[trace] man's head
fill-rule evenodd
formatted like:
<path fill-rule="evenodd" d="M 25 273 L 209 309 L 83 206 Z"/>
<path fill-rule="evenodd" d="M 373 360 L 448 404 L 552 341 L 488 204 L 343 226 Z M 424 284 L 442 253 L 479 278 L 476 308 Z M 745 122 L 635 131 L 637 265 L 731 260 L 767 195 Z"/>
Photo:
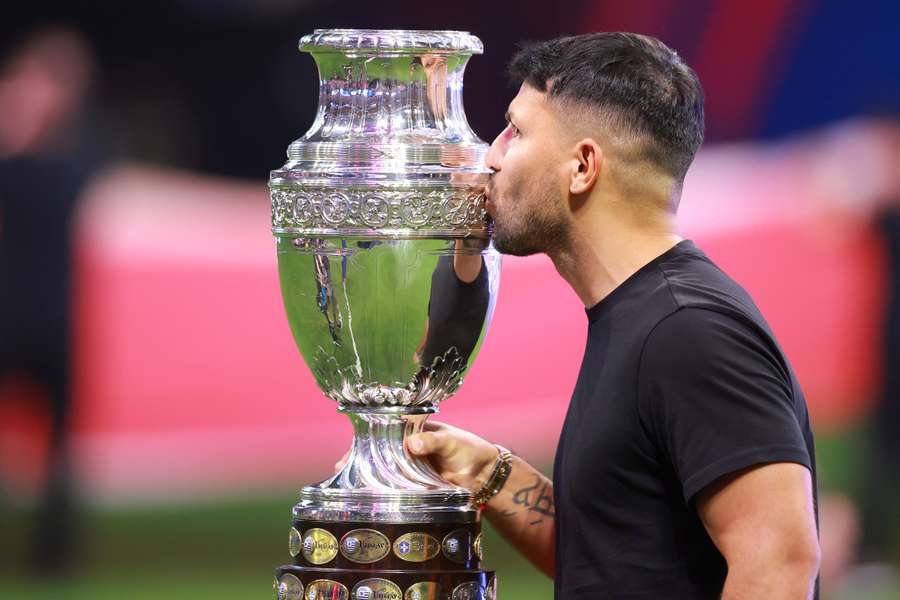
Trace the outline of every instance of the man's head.
<path fill-rule="evenodd" d="M 598 33 L 552 40 L 522 49 L 511 61 L 510 76 L 522 87 L 507 112 L 508 125 L 493 143 L 486 162 L 495 170 L 489 189 L 488 208 L 495 220 L 494 244 L 503 252 L 521 255 L 559 250 L 568 244 L 574 217 L 603 187 L 622 203 L 623 209 L 675 211 L 683 178 L 703 138 L 703 93 L 696 75 L 672 50 L 654 38 L 628 33 Z"/>

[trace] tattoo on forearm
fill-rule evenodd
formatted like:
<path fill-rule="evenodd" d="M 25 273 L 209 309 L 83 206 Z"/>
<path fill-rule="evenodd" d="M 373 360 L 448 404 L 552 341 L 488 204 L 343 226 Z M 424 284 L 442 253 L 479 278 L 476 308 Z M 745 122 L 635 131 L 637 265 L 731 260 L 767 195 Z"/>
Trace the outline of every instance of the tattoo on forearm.
<path fill-rule="evenodd" d="M 530 517 L 534 519 L 528 524 L 535 525 L 543 522 L 544 517 L 555 518 L 554 503 L 552 493 L 552 486 L 544 482 L 541 477 L 537 477 L 534 484 L 520 489 L 513 494 L 513 504 L 524 506 L 527 510 Z M 512 516 L 517 513 L 511 511 L 503 511 L 504 516 Z"/>

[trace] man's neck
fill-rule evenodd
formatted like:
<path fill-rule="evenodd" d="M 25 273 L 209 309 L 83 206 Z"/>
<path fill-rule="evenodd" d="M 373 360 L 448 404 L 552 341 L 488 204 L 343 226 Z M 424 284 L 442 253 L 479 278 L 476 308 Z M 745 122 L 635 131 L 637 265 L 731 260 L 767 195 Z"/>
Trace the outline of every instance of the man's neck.
<path fill-rule="evenodd" d="M 634 227 L 629 224 L 608 222 L 601 230 L 596 227 L 579 228 L 576 224 L 572 231 L 571 242 L 567 248 L 553 253 L 550 257 L 561 276 L 567 281 L 586 307 L 591 307 L 607 296 L 623 282 L 644 266 L 673 247 L 683 239 L 675 233 L 673 221 L 668 221 L 652 227 Z"/>

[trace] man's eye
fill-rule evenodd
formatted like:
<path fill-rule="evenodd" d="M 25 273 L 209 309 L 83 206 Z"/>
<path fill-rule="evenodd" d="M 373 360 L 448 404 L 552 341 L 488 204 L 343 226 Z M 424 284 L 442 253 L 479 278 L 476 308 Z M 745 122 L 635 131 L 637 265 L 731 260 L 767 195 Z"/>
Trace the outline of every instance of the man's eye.
<path fill-rule="evenodd" d="M 521 134 L 519 130 L 516 126 L 511 123 L 509 125 L 512 137 L 517 137 Z"/>

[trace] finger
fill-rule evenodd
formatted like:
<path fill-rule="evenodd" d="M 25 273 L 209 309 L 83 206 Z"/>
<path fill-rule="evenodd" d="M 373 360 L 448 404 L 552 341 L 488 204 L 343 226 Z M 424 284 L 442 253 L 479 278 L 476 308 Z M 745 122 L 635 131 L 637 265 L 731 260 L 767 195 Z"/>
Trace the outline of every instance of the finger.
<path fill-rule="evenodd" d="M 351 452 L 348 450 L 338 462 L 334 466 L 334 472 L 336 473 L 342 470 L 349 460 L 350 454 Z"/>

